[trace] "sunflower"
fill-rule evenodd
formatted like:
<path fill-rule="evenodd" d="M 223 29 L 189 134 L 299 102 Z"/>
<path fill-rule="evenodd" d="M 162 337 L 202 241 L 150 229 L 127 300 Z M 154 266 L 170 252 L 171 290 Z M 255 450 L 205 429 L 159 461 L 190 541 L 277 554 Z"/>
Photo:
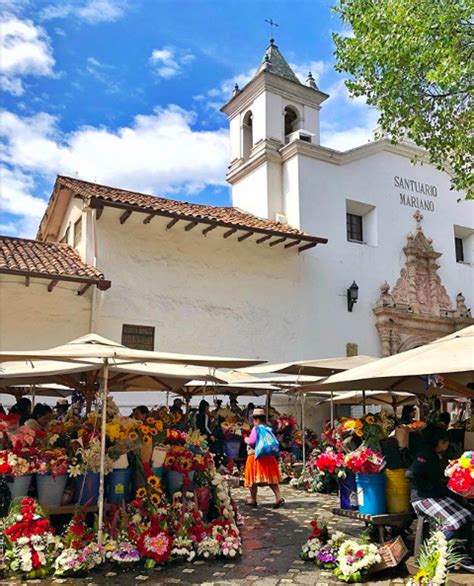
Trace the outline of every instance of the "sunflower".
<path fill-rule="evenodd" d="M 181 467 L 184 472 L 187 472 L 192 470 L 193 465 L 191 461 L 184 459 L 183 459 L 181 463 Z"/>
<path fill-rule="evenodd" d="M 160 480 L 156 475 L 152 475 L 147 478 L 147 482 L 150 486 L 154 488 L 158 488 L 160 485 Z"/>
<path fill-rule="evenodd" d="M 145 435 L 143 439 L 144 444 L 146 445 L 150 445 L 152 441 L 150 436 L 146 435 Z"/>
<path fill-rule="evenodd" d="M 151 427 L 150 434 L 153 436 L 157 436 L 158 432 L 156 429 L 152 428 Z"/>
<path fill-rule="evenodd" d="M 157 494 L 152 494 L 150 498 L 151 502 L 155 505 L 159 505 L 161 501 L 161 497 Z"/>
<path fill-rule="evenodd" d="M 363 435 L 364 435 L 362 430 L 360 429 L 355 429 L 355 435 L 357 435 L 359 437 L 363 437 Z"/>
<path fill-rule="evenodd" d="M 155 420 L 151 417 L 149 417 L 146 419 L 146 423 L 149 424 L 154 424 Z"/>
<path fill-rule="evenodd" d="M 146 489 L 142 487 L 141 487 L 137 489 L 136 496 L 140 499 L 145 497 L 147 493 Z"/>
<path fill-rule="evenodd" d="M 131 431 L 129 434 L 129 439 L 132 441 L 136 441 L 138 439 L 138 435 L 135 431 Z"/>
<path fill-rule="evenodd" d="M 368 425 L 373 425 L 375 423 L 375 419 L 373 415 L 368 415 L 365 420 Z"/>
<path fill-rule="evenodd" d="M 163 422 L 159 420 L 158 419 L 155 423 L 155 427 L 157 431 L 163 431 Z"/>

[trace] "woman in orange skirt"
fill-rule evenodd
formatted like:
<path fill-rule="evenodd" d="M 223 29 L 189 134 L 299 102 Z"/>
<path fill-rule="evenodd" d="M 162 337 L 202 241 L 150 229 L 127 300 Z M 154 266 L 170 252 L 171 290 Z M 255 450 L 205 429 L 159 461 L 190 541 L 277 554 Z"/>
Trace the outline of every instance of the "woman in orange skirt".
<path fill-rule="evenodd" d="M 279 484 L 281 481 L 281 476 L 278 462 L 276 457 L 271 455 L 265 455 L 259 458 L 255 458 L 255 448 L 258 438 L 257 427 L 265 425 L 266 420 L 264 410 L 256 408 L 253 412 L 253 428 L 249 437 L 245 439 L 247 446 L 248 453 L 245 470 L 245 485 L 250 491 L 250 499 L 245 503 L 253 507 L 257 507 L 257 494 L 259 486 L 269 486 L 275 495 L 275 509 L 281 507 L 285 502 L 281 495 Z"/>

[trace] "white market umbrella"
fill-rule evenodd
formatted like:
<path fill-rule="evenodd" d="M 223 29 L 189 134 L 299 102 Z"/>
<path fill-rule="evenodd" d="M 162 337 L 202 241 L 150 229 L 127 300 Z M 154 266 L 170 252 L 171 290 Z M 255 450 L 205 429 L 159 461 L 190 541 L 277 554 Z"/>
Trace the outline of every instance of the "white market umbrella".
<path fill-rule="evenodd" d="M 241 371 L 247 373 L 256 375 L 259 374 L 286 374 L 316 376 L 326 376 L 377 361 L 379 359 L 372 356 L 358 355 L 356 356 L 306 360 L 281 363 L 269 363 L 251 367 L 242 368 Z"/>
<path fill-rule="evenodd" d="M 59 360 L 86 361 L 91 358 L 98 359 L 119 360 L 133 362 L 160 362 L 199 365 L 217 368 L 237 368 L 259 364 L 263 362 L 262 360 L 186 354 L 172 353 L 131 349 L 123 345 L 94 333 L 90 333 L 67 343 L 63 345 L 44 350 L 12 351 L 0 351 L 0 363 L 11 361 L 32 360 Z"/>
<path fill-rule="evenodd" d="M 305 392 L 315 392 L 353 390 L 381 390 L 406 391 L 418 394 L 426 394 L 429 387 L 435 380 L 434 376 L 439 375 L 444 380 L 438 381 L 438 392 L 440 381 L 445 387 L 440 391 L 444 394 L 450 392 L 474 398 L 474 392 L 463 385 L 474 381 L 474 325 L 414 349 L 381 359 L 376 362 L 333 375 L 324 381 L 302 387 Z"/>

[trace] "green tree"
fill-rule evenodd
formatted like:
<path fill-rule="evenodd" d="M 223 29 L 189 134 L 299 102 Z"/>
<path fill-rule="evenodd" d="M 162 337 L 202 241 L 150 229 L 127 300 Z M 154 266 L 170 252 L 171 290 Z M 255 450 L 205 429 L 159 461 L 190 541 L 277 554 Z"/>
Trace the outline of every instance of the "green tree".
<path fill-rule="evenodd" d="M 383 132 L 396 143 L 406 137 L 427 151 L 431 163 L 451 173 L 453 189 L 466 190 L 468 198 L 474 198 L 474 19 L 474 0 L 339 0 L 335 10 L 351 31 L 349 35 L 334 34 L 336 69 L 349 75 L 346 85 L 353 96 L 366 96 L 368 104 L 375 106 L 380 112 L 379 123 Z"/>

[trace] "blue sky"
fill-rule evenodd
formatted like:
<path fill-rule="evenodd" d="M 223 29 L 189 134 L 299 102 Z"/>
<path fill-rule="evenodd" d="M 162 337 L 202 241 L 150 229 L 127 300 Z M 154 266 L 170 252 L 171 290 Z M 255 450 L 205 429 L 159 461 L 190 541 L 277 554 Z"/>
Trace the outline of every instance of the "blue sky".
<path fill-rule="evenodd" d="M 262 59 L 271 33 L 265 19 L 272 18 L 280 25 L 275 31 L 276 43 L 297 74 L 304 77 L 311 68 L 320 88 L 332 95 L 321 112 L 322 141 L 324 145 L 343 150 L 368 141 L 376 124 L 376 115 L 360 100 L 352 101 L 345 90 L 343 77 L 334 71 L 332 32 L 342 32 L 341 23 L 331 9 L 332 0 L 3 0 L 2 33 L 2 195 L 1 233 L 29 237 L 34 235 L 56 175 L 60 173 L 117 186 L 192 201 L 228 206 L 232 201 L 224 178 L 228 160 L 227 121 L 218 109 L 228 99 L 234 82 L 244 85 Z"/>

